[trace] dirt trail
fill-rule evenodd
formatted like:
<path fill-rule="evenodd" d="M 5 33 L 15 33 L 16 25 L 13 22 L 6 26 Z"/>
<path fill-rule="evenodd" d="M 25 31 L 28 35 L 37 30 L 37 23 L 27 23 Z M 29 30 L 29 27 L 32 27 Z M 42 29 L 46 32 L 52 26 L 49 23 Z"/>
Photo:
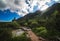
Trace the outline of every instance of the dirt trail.
<path fill-rule="evenodd" d="M 28 34 L 31 39 L 31 41 L 40 41 L 36 35 L 31 31 L 27 31 Z"/>
<path fill-rule="evenodd" d="M 44 41 L 46 40 L 41 37 L 39 38 L 40 37 L 36 36 L 34 32 L 33 33 L 31 29 L 23 28 L 27 33 L 27 34 L 31 40 L 32 41 Z"/>

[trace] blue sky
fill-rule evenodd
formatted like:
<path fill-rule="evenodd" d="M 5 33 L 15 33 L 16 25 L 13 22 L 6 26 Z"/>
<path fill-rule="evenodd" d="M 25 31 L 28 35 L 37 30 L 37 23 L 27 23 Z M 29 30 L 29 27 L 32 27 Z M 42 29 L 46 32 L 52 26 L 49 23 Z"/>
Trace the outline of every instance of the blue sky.
<path fill-rule="evenodd" d="M 17 13 L 13 12 L 14 13 L 10 12 L 10 10 L 1 11 L 0 9 L 0 21 L 6 21 L 4 22 L 8 21 L 6 22 L 10 21 L 9 22 L 13 20 L 14 18 L 18 19 L 20 17 Z"/>
<path fill-rule="evenodd" d="M 0 12 L 0 22 L 11 22 L 14 18 L 17 19 L 23 17 L 20 15 L 18 15 L 22 13 L 19 12 L 19 14 L 15 13 L 17 12 L 12 12 L 8 9 L 3 11 L 1 9 Z M 56 3 L 54 0 L 50 1 L 52 2 L 46 3 L 46 5 L 51 6 Z M 37 11 L 39 9 L 37 7 L 39 6 L 37 5 L 33 7 L 33 12 Z M 2 5 L 1 4 L 1 6 L 2 6 Z M 15 7 L 14 6 L 14 8 L 15 8 Z M 40 7 L 40 9 L 41 9 L 41 8 Z M 26 10 L 25 9 L 25 11 L 26 11 Z M 23 13 L 23 15 L 24 15 L 24 14 Z"/>

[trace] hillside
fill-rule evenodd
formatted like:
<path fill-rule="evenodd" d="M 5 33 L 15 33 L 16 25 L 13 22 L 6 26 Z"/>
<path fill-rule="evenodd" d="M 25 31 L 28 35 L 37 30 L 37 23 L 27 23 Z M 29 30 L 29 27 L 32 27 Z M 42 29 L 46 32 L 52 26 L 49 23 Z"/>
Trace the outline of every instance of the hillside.
<path fill-rule="evenodd" d="M 43 38 L 48 40 L 49 41 L 60 41 L 60 4 L 54 4 L 54 5 L 49 8 L 48 8 L 46 12 L 42 14 L 42 12 L 36 11 L 35 13 L 31 13 L 23 17 L 18 19 L 19 20 L 14 20 L 11 22 L 7 22 L 9 23 L 5 22 L 5 23 L 0 22 L 0 41 L 29 41 L 30 39 L 26 37 L 27 32 L 26 34 L 26 32 L 20 36 L 19 37 L 11 38 L 12 33 L 10 32 L 13 30 L 22 29 L 19 27 L 23 26 L 24 27 L 28 27 L 33 30 L 31 31 L 35 33 L 33 34 L 35 34 L 39 37 L 43 37 Z"/>

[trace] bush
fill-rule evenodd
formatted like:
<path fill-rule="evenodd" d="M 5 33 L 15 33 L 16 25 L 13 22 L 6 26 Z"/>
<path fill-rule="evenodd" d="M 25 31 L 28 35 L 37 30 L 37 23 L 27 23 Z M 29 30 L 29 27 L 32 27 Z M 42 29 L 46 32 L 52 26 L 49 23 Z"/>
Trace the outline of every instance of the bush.
<path fill-rule="evenodd" d="M 10 41 L 31 41 L 29 37 L 28 39 L 25 34 L 26 33 L 23 34 L 18 37 L 11 38 L 13 39 Z"/>
<path fill-rule="evenodd" d="M 11 39 L 11 35 L 12 37 L 11 33 L 11 29 L 5 28 L 0 28 L 0 41 L 10 41 Z"/>

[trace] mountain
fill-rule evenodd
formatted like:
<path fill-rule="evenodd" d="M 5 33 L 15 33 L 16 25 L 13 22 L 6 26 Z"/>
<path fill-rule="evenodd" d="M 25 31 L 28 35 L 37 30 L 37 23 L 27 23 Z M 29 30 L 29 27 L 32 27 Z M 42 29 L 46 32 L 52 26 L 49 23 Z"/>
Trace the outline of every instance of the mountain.
<path fill-rule="evenodd" d="M 39 15 L 39 17 L 45 16 L 49 16 L 50 15 L 54 12 L 56 7 L 57 7 L 57 4 L 55 4 L 50 7 L 43 13 L 41 11 L 37 11 L 34 13 L 30 13 L 25 16 L 18 19 L 17 21 L 20 21 L 28 19 L 32 19 L 36 16 Z"/>

